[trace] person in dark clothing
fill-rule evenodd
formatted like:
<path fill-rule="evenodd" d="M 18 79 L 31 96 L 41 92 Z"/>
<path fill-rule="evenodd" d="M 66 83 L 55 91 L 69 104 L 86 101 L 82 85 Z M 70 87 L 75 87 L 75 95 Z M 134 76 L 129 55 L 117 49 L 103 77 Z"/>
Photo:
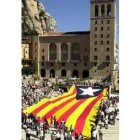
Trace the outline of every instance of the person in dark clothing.
<path fill-rule="evenodd" d="M 47 119 L 47 115 L 44 119 L 44 122 L 47 123 L 48 122 Z"/>
<path fill-rule="evenodd" d="M 56 116 L 53 117 L 53 123 L 55 124 L 53 124 L 55 128 L 56 126 Z"/>
<path fill-rule="evenodd" d="M 96 117 L 95 122 L 96 127 L 98 123 L 98 117 Z"/>
<path fill-rule="evenodd" d="M 26 140 L 30 140 L 30 138 L 31 130 L 28 126 L 25 131 L 26 133 Z"/>

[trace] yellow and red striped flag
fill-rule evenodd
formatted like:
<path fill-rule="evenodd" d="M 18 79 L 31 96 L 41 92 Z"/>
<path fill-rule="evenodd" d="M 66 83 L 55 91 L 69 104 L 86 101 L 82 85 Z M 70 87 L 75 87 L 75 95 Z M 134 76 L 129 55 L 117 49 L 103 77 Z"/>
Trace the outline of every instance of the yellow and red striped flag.
<path fill-rule="evenodd" d="M 55 116 L 58 122 L 61 122 L 63 119 L 66 123 L 66 125 L 69 129 L 72 124 L 74 131 L 77 131 L 79 135 L 80 133 L 83 135 L 87 137 L 91 137 L 90 136 L 91 125 L 93 124 L 93 116 L 96 116 L 101 100 L 105 97 L 104 95 L 106 94 L 107 90 L 106 88 L 102 89 L 101 88 L 83 87 L 76 87 L 74 84 L 67 93 L 64 93 L 63 95 L 49 99 L 44 99 L 36 104 L 30 107 L 23 111 L 29 114 L 31 113 L 35 114 L 43 119 L 47 116 L 48 122 L 50 122 L 50 118 L 53 116 Z"/>

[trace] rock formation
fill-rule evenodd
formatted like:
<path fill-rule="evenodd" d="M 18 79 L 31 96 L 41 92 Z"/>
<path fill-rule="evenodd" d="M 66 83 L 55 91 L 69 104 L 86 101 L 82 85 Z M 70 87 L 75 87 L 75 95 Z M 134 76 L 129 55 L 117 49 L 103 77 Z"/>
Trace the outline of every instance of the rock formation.
<path fill-rule="evenodd" d="M 56 26 L 57 26 L 56 22 L 52 16 L 47 12 L 45 12 L 45 9 L 43 4 L 38 0 L 22 0 L 22 24 L 27 25 L 30 30 L 34 30 L 35 31 L 39 34 L 41 35 L 45 32 L 54 32 L 56 30 Z"/>

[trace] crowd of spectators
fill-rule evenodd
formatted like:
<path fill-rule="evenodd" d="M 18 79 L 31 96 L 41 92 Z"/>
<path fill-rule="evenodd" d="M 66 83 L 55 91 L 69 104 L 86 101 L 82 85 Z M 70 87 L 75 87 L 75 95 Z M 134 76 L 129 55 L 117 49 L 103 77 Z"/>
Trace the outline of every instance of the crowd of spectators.
<path fill-rule="evenodd" d="M 27 77 L 24 77 L 22 80 L 22 108 L 25 108 L 34 104 L 38 102 L 44 98 L 50 98 L 60 95 L 65 92 L 64 91 L 63 88 L 61 88 L 55 84 L 53 84 L 50 80 L 46 79 L 41 79 L 41 77 L 38 83 L 35 82 L 34 77 L 30 76 Z"/>
<path fill-rule="evenodd" d="M 102 100 L 100 105 L 96 116 L 95 117 L 94 125 L 93 126 L 91 130 L 91 140 L 102 140 L 103 133 L 102 130 L 103 127 L 107 129 L 108 129 L 108 125 L 115 125 L 116 120 L 119 120 L 119 96 L 115 96 L 113 97 L 107 96 L 109 97 L 106 100 Z M 98 133 L 98 137 L 97 139 L 97 135 Z"/>

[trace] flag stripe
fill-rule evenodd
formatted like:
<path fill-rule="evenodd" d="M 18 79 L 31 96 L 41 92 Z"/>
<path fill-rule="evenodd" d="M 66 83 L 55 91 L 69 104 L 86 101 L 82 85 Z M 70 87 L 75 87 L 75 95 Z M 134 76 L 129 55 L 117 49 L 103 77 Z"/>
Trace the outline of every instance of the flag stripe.
<path fill-rule="evenodd" d="M 75 128 L 76 122 L 76 121 L 84 110 L 86 108 L 87 108 L 88 105 L 92 102 L 93 98 L 95 98 L 93 99 L 97 98 L 95 97 L 91 98 L 86 99 L 88 98 L 84 99 L 81 100 L 85 100 L 82 104 L 81 103 L 79 107 L 78 107 L 73 111 L 71 113 L 68 117 L 66 121 L 66 124 L 69 128 L 72 123 L 73 128 Z"/>
<path fill-rule="evenodd" d="M 69 103 L 65 106 L 64 106 L 59 110 L 56 112 L 55 112 L 54 116 L 56 116 L 57 120 L 59 118 L 73 106 L 78 102 L 75 98 L 74 100 Z M 60 121 L 61 121 L 61 120 L 60 119 Z"/>
<path fill-rule="evenodd" d="M 66 98 L 64 98 L 54 103 L 49 104 L 49 105 L 42 109 L 37 113 L 37 117 L 38 116 L 42 117 L 54 108 L 66 101 L 76 96 L 74 95 L 76 94 L 72 95 Z"/>
<path fill-rule="evenodd" d="M 29 113 L 28 114 L 32 112 L 34 110 L 39 107 L 46 102 L 50 100 L 47 98 L 44 99 L 39 102 L 38 103 L 26 108 L 24 111 L 25 112 Z"/>
<path fill-rule="evenodd" d="M 58 119 L 58 121 L 67 120 L 67 119 L 71 114 L 74 110 L 76 110 L 77 107 L 81 105 L 85 100 L 86 102 L 86 99 L 82 99 L 84 100 L 77 100 L 77 104 L 76 102 L 70 109 L 65 112 L 63 112 L 65 113 L 61 115 Z"/>
<path fill-rule="evenodd" d="M 49 101 L 45 103 L 33 111 L 31 112 L 34 114 L 36 114 L 41 110 L 50 104 L 51 104 L 51 101 Z"/>
<path fill-rule="evenodd" d="M 65 96 L 62 96 L 52 101 L 51 100 L 47 100 L 49 101 L 45 103 L 34 110 L 33 109 L 32 113 L 36 114 L 41 110 L 45 108 L 47 106 L 53 103 L 55 103 L 63 99 L 70 97 L 70 96 L 75 94 L 75 91 L 74 93 L 75 90 L 73 92 Z"/>
<path fill-rule="evenodd" d="M 101 99 L 103 94 L 101 93 L 97 98 L 92 100 L 92 101 L 84 110 L 79 117 L 76 122 L 75 129 L 76 131 L 77 129 L 78 133 L 79 135 L 82 131 L 85 123 L 86 118 L 90 112 L 90 111 L 92 108 L 96 103 L 99 99 Z"/>
<path fill-rule="evenodd" d="M 66 106 L 67 104 L 75 99 L 75 96 L 67 100 L 61 104 L 55 107 L 47 113 L 45 114 L 43 114 L 45 115 L 41 117 L 47 116 L 48 120 L 51 116 L 53 116 L 55 112 L 59 111 L 62 107 Z"/>
<path fill-rule="evenodd" d="M 90 134 L 91 127 L 93 124 L 95 119 L 96 118 L 92 117 L 97 115 L 97 113 L 101 100 L 98 100 L 98 101 L 92 108 L 90 112 L 86 118 L 85 121 L 84 128 L 83 126 L 82 134 L 87 137 L 89 137 L 91 133 Z"/>

